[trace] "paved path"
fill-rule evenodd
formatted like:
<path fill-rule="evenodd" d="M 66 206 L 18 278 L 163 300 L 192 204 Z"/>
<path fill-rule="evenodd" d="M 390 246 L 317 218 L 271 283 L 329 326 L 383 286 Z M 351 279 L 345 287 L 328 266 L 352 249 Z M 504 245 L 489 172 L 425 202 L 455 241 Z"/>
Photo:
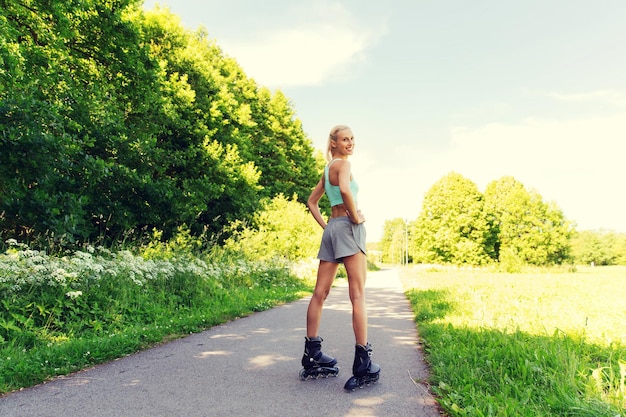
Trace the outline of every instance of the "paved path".
<path fill-rule="evenodd" d="M 370 341 L 374 349 L 374 359 L 382 368 L 380 380 L 377 384 L 352 392 L 343 391 L 343 385 L 350 376 L 354 350 L 354 338 L 351 325 L 351 312 L 346 283 L 340 283 L 332 290 L 324 308 L 321 329 L 325 351 L 338 359 L 341 370 L 337 378 L 300 381 L 298 375 L 304 342 L 307 298 L 219 326 L 154 348 L 149 350 L 55 380 L 32 388 L 0 397 L 0 416 L 108 417 L 131 416 L 144 417 L 273 416 L 378 416 L 382 417 L 407 416 L 439 417 L 437 405 L 424 385 L 413 382 L 428 375 L 420 352 L 414 323 L 396 271 L 387 270 L 368 273 L 367 292 Z"/>

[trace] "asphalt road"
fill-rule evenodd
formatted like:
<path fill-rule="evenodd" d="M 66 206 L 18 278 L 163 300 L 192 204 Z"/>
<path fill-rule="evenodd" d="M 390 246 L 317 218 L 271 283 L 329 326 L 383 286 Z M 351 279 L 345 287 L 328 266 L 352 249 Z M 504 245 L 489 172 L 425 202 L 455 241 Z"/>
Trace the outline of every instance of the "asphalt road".
<path fill-rule="evenodd" d="M 343 385 L 350 376 L 354 350 L 354 337 L 351 325 L 351 307 L 348 296 L 347 283 L 342 282 L 332 289 L 324 307 L 321 330 L 324 351 L 338 359 L 339 377 L 302 381 L 298 377 L 304 344 L 307 298 L 219 326 L 115 361 L 0 397 L 0 416 L 50 417 L 81 416 L 115 417 L 124 416 L 150 417 L 235 416 L 316 416 L 416 416 L 433 417 L 440 416 L 436 402 L 423 383 L 416 382 L 427 376 L 409 304 L 405 298 L 396 270 L 368 272 L 367 293 L 370 342 L 374 350 L 372 359 L 382 367 L 379 383 L 351 392 L 344 391 Z"/>

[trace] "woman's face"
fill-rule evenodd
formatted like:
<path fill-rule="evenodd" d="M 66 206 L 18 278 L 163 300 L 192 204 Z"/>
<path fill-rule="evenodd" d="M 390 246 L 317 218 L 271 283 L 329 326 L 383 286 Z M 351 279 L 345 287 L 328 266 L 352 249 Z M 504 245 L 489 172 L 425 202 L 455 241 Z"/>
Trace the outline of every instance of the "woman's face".
<path fill-rule="evenodd" d="M 337 139 L 335 142 L 335 152 L 344 155 L 352 155 L 354 149 L 355 143 L 354 136 L 351 129 L 345 129 L 337 132 Z"/>

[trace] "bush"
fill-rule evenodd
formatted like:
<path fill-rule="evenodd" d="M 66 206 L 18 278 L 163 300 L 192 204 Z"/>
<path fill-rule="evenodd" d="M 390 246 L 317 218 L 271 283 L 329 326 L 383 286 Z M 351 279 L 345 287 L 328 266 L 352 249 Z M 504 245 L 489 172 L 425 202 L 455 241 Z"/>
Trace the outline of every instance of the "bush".
<path fill-rule="evenodd" d="M 275 258 L 282 258 L 294 261 L 298 261 L 314 257 L 317 253 L 323 230 L 316 222 L 303 204 L 298 202 L 296 195 L 290 200 L 281 195 L 265 203 L 264 208 L 254 216 L 253 224 L 245 225 L 240 222 L 234 224 L 233 228 L 236 229 L 232 237 L 227 240 L 225 247 L 233 252 L 240 253 L 251 259 L 265 260 Z"/>

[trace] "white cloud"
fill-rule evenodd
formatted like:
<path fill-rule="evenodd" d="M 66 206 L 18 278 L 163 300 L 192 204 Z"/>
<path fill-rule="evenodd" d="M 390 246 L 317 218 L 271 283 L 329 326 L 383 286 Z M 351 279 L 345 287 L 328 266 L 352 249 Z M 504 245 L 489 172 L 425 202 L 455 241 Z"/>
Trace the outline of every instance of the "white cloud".
<path fill-rule="evenodd" d="M 596 175 L 613 174 L 624 169 L 623 156 L 626 152 L 626 113 L 615 116 L 563 121 L 555 120 L 529 119 L 519 124 L 505 124 L 495 123 L 472 129 L 457 128 L 452 131 L 452 143 L 454 147 L 454 161 L 456 165 L 475 172 L 481 179 L 497 171 L 512 174 L 516 172 L 537 179 L 539 184 L 545 180 L 563 173 L 582 172 Z"/>
<path fill-rule="evenodd" d="M 626 168 L 623 158 L 626 153 L 626 113 L 615 116 L 599 117 L 566 121 L 531 119 L 519 124 L 491 124 L 475 129 L 455 129 L 452 133 L 453 150 L 450 156 L 450 163 L 455 169 L 484 188 L 488 182 L 510 174 L 529 188 L 536 189 L 546 200 L 555 201 L 570 219 L 576 221 L 581 228 L 609 228 L 626 232 L 626 220 L 623 215 L 626 210 L 626 197 L 623 193 Z"/>
<path fill-rule="evenodd" d="M 626 106 L 626 97 L 621 92 L 613 90 L 600 90 L 596 91 L 581 93 L 568 93 L 570 94 L 554 92 L 547 93 L 547 96 L 563 102 L 582 103 L 599 103 L 610 104 L 618 106 Z"/>
<path fill-rule="evenodd" d="M 331 79 L 342 77 L 349 73 L 350 67 L 364 58 L 365 51 L 375 43 L 377 39 L 385 33 L 384 22 L 374 25 L 367 25 L 359 20 L 349 11 L 336 2 L 325 8 L 313 5 L 314 9 L 298 12 L 302 19 L 295 19 L 283 26 L 279 26 L 246 39 L 221 39 L 220 43 L 227 54 L 237 60 L 247 74 L 263 85 L 271 87 L 283 87 L 301 85 L 318 85 Z"/>

